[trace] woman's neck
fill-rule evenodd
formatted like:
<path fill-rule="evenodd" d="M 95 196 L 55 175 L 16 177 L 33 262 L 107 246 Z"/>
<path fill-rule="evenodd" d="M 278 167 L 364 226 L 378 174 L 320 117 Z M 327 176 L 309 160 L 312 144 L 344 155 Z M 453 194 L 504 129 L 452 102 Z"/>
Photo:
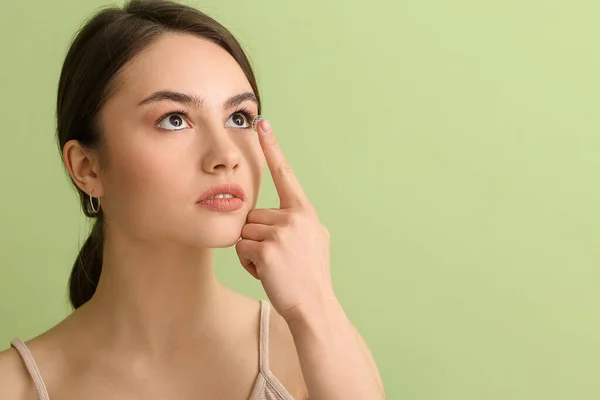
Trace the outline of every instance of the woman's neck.
<path fill-rule="evenodd" d="M 94 325 L 100 341 L 106 341 L 105 346 L 127 347 L 129 351 L 141 350 L 145 353 L 160 354 L 168 351 L 178 343 L 184 343 L 191 339 L 214 334 L 220 310 L 224 303 L 221 299 L 227 290 L 218 282 L 213 268 L 213 249 L 184 248 L 173 245 L 158 246 L 147 243 L 126 241 L 119 238 L 119 242 L 107 240 L 104 246 L 103 268 L 96 292 L 91 300 L 86 304 L 86 319 Z"/>

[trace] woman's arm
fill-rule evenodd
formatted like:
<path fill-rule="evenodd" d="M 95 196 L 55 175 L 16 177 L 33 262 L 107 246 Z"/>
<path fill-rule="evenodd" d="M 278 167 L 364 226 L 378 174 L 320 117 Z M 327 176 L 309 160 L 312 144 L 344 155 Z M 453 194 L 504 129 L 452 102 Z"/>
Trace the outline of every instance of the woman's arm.
<path fill-rule="evenodd" d="M 334 293 L 330 275 L 330 233 L 318 218 L 315 207 L 311 204 L 282 152 L 268 121 L 260 121 L 258 125 L 259 140 L 280 199 L 280 209 L 254 209 L 249 212 L 236 249 L 240 262 L 245 269 L 261 282 L 274 307 L 287 322 L 293 337 L 307 389 L 312 400 L 358 399 L 363 400 L 373 400 L 386 399 L 379 374 L 366 345 L 345 314 Z"/>
<path fill-rule="evenodd" d="M 305 381 L 311 400 L 346 400 L 357 399 L 364 400 L 378 400 L 386 398 L 382 381 L 376 365 L 366 343 L 346 315 L 337 299 L 334 298 L 311 309 L 296 309 L 292 317 L 288 317 L 287 322 L 294 339 Z"/>

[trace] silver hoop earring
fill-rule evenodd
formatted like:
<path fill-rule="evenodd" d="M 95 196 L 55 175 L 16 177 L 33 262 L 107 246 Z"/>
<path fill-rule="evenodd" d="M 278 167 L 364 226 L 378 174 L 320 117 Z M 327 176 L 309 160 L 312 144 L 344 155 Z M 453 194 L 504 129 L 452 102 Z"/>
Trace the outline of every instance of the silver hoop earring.
<path fill-rule="evenodd" d="M 98 207 L 97 209 L 94 207 L 93 200 L 91 193 L 93 193 L 93 189 L 89 196 L 91 208 L 92 208 L 93 214 L 97 214 L 100 210 L 100 198 L 97 198 L 98 203 Z"/>

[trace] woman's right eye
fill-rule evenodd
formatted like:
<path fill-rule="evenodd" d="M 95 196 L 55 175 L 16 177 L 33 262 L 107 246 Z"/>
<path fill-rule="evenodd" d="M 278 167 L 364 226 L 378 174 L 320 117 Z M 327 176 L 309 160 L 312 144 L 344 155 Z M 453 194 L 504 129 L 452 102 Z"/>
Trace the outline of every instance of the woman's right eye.
<path fill-rule="evenodd" d="M 179 113 L 174 113 L 164 117 L 159 123 L 159 128 L 167 130 L 179 130 L 184 129 L 189 127 L 185 119 L 185 116 Z"/>

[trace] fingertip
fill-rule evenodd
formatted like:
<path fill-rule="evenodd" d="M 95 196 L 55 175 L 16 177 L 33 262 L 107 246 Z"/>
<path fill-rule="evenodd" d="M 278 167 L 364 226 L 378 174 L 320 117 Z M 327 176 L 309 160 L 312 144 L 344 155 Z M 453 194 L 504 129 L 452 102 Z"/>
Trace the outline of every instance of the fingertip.
<path fill-rule="evenodd" d="M 258 131 L 258 127 L 259 123 L 265 118 L 261 115 L 256 115 L 252 121 L 252 128 L 254 131 Z"/>
<path fill-rule="evenodd" d="M 268 120 L 265 119 L 261 121 L 263 123 L 261 124 L 260 125 L 260 134 L 261 132 L 264 137 L 269 136 L 271 133 L 271 128 L 270 124 Z"/>
<path fill-rule="evenodd" d="M 265 132 L 266 133 L 270 133 L 271 129 L 271 128 L 270 124 L 268 120 L 264 120 L 263 125 L 263 129 Z"/>

